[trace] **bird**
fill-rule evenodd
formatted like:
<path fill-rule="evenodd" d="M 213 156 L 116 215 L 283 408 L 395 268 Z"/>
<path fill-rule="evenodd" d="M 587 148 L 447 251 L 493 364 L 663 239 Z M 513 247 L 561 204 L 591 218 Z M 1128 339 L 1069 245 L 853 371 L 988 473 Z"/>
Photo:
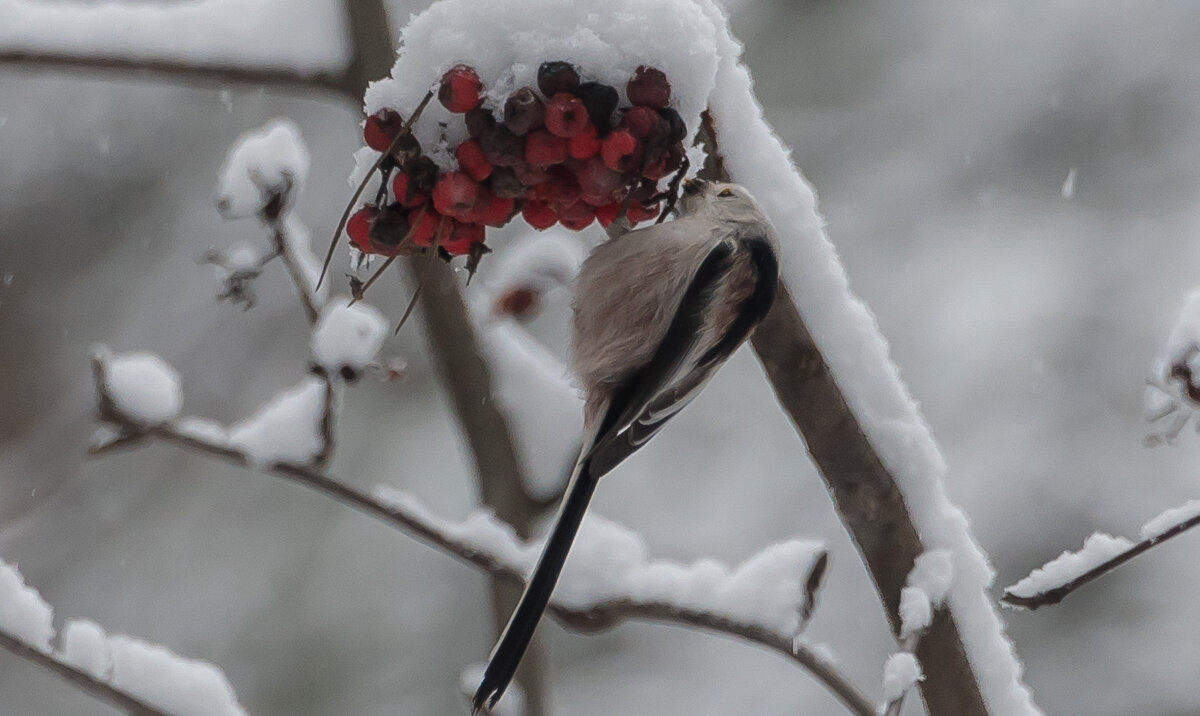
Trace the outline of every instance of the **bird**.
<path fill-rule="evenodd" d="M 691 178 L 683 182 L 674 220 L 631 230 L 596 247 L 583 263 L 577 276 L 571 349 L 572 365 L 585 394 L 582 448 L 539 559 L 523 593 L 491 655 L 473 699 L 473 715 L 495 706 L 512 680 L 550 598 L 599 479 L 640 448 L 699 393 L 713 375 L 765 317 L 775 298 L 779 274 L 778 239 L 764 213 L 744 186 Z"/>

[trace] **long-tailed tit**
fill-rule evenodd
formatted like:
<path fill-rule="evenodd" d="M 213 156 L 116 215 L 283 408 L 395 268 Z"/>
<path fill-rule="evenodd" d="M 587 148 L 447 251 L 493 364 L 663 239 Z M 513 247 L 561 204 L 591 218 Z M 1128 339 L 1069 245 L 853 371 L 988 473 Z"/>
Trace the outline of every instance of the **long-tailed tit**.
<path fill-rule="evenodd" d="M 473 700 L 474 712 L 496 703 L 510 683 L 546 607 L 599 478 L 647 442 L 703 388 L 718 367 L 741 345 L 768 311 L 774 299 L 778 276 L 777 242 L 768 221 L 747 191 L 736 184 L 686 181 L 677 219 L 629 232 L 598 247 L 583 264 L 578 277 L 572 347 L 574 367 L 586 392 L 584 442 L 558 515 L 531 578 L 490 659 Z"/>

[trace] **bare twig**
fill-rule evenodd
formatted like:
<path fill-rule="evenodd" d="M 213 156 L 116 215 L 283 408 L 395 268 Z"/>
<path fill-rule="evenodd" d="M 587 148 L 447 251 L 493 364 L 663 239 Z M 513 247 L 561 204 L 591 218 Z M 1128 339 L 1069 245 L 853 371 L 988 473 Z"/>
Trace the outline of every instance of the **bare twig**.
<path fill-rule="evenodd" d="M 294 283 L 306 317 L 310 324 L 315 324 L 319 316 L 321 302 L 313 287 L 306 278 L 299 261 L 294 252 L 294 247 L 286 226 L 286 220 L 280 219 L 269 219 L 267 223 L 275 251 L 279 255 L 285 266 L 291 279 Z"/>
<path fill-rule="evenodd" d="M 1011 606 L 1034 610 L 1043 606 L 1058 604 L 1068 595 L 1077 589 L 1097 579 L 1137 556 L 1162 543 L 1187 531 L 1200 524 L 1200 513 L 1153 536 L 1146 538 L 1077 577 L 1057 587 L 1030 596 L 1019 596 L 1006 589 L 1000 601 Z"/>
<path fill-rule="evenodd" d="M 810 332 L 788 288 L 782 282 L 771 310 L 752 336 L 752 344 L 779 401 L 802 436 L 837 509 L 839 516 L 854 540 L 875 585 L 894 633 L 900 633 L 899 605 L 901 590 L 911 567 L 924 548 L 895 479 L 863 431 Z M 928 676 L 921 684 L 922 697 L 932 716 L 987 716 L 988 712 L 953 615 L 945 608 L 936 611 L 932 625 L 918 646 L 918 657 Z M 718 144 L 711 112 L 703 113 L 700 140 L 706 145 L 707 157 L 699 176 L 712 180 L 730 180 Z"/>
<path fill-rule="evenodd" d="M 95 698 L 131 716 L 173 716 L 146 703 L 135 696 L 93 676 L 72 665 L 67 663 L 57 656 L 37 650 L 0 628 L 0 647 L 27 661 L 37 665 L 57 675 L 75 687 Z"/>

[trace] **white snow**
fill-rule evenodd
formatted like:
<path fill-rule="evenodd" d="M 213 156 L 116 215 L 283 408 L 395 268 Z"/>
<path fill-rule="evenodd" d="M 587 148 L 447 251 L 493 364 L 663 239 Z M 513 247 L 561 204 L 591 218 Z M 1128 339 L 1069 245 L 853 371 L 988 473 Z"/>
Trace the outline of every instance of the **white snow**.
<path fill-rule="evenodd" d="M 803 582 L 814 561 L 824 550 L 822 543 L 806 540 L 791 540 L 771 545 L 732 568 L 706 557 L 690 564 L 650 559 L 645 541 L 632 530 L 590 513 L 583 522 L 554 594 L 554 603 L 579 610 L 608 601 L 625 601 L 636 604 L 671 604 L 681 609 L 722 615 L 728 619 L 760 625 L 790 638 L 799 623 L 798 607 L 804 600 Z M 373 494 L 379 499 L 455 543 L 528 575 L 532 571 L 541 548 L 540 542 L 528 546 L 519 540 L 509 526 L 499 522 L 489 510 L 477 510 L 462 521 L 451 521 L 434 515 L 409 493 L 389 487 L 377 487 Z"/>
<path fill-rule="evenodd" d="M 204 443 L 216 445 L 225 445 L 228 441 L 228 431 L 226 427 L 217 421 L 198 417 L 189 416 L 178 419 L 174 426 L 177 433 Z"/>
<path fill-rule="evenodd" d="M 523 716 L 525 712 L 525 695 L 519 684 L 513 683 L 508 686 L 499 702 L 488 711 L 489 716 Z M 460 675 L 459 690 L 468 700 L 472 697 L 476 689 L 482 680 L 485 667 L 481 662 L 464 667 Z"/>
<path fill-rule="evenodd" d="M 169 421 L 178 416 L 182 406 L 182 391 L 180 378 L 175 369 L 156 355 L 146 352 L 133 352 L 121 354 L 111 354 L 103 346 L 93 350 L 93 355 L 104 364 L 104 388 L 119 414 L 142 425 L 151 426 Z"/>
<path fill-rule="evenodd" d="M 907 652 L 899 652 L 891 655 L 885 663 L 883 679 L 883 697 L 886 703 L 894 701 L 902 696 L 919 681 L 924 679 L 920 665 L 914 654 Z"/>
<path fill-rule="evenodd" d="M 358 370 L 362 369 L 375 358 L 388 334 L 388 322 L 384 315 L 376 308 L 360 301 L 352 305 L 349 297 L 339 296 L 330 300 L 323 308 L 311 336 L 310 345 L 315 362 L 333 374 L 344 366 Z"/>
<path fill-rule="evenodd" d="M 1005 591 L 1019 597 L 1029 597 L 1061 586 L 1133 546 L 1131 541 L 1123 537 L 1117 537 L 1097 532 L 1087 538 L 1081 550 L 1075 552 L 1065 551 L 1058 557 L 1037 569 L 1014 585 L 1008 587 Z"/>
<path fill-rule="evenodd" d="M 122 635 L 114 635 L 107 638 L 108 651 L 112 666 L 111 683 L 176 716 L 245 716 L 246 712 L 240 705 L 232 688 L 224 674 L 212 664 L 179 656 L 163 647 Z"/>
<path fill-rule="evenodd" d="M 44 52 L 56 55 L 118 58 L 264 69 L 289 69 L 305 76 L 338 70 L 349 60 L 343 37 L 344 15 L 337 3 L 306 2 L 302 12 L 295 11 L 296 3 L 279 0 L 207 0 L 201 3 L 62 3 L 27 0 L 0 0 L 0 45 L 11 51 Z"/>
<path fill-rule="evenodd" d="M 63 660 L 99 680 L 108 682 L 112 675 L 112 659 L 107 641 L 108 637 L 104 629 L 94 622 L 83 619 L 72 619 L 64 625 L 61 635 L 61 656 Z"/>
<path fill-rule="evenodd" d="M 275 118 L 260 128 L 242 134 L 231 147 L 220 173 L 216 193 L 216 201 L 221 214 L 227 218 L 250 216 L 257 214 L 271 194 L 291 188 L 289 196 L 292 200 L 299 192 L 309 172 L 310 156 L 297 126 L 289 119 Z"/>
<path fill-rule="evenodd" d="M 110 636 L 96 623 L 85 620 L 69 620 L 61 632 L 61 650 L 56 652 L 50 645 L 55 636 L 52 609 L 33 588 L 26 585 L 17 569 L 0 560 L 0 630 L 65 664 L 72 666 L 173 716 L 246 716 L 224 674 L 211 664 L 178 656 L 166 648 L 124 636 Z"/>
<path fill-rule="evenodd" d="M 1200 515 L 1200 500 L 1191 500 L 1181 505 L 1173 508 L 1169 508 L 1147 522 L 1141 528 L 1140 533 L 1141 539 L 1150 539 L 1161 535 L 1173 527 Z"/>
<path fill-rule="evenodd" d="M 940 607 L 945 600 L 953 585 L 954 575 L 953 555 L 946 549 L 928 550 L 918 556 L 906 579 L 906 585 L 922 590 L 931 601 L 934 607 Z"/>
<path fill-rule="evenodd" d="M 918 587 L 906 586 L 901 591 L 901 596 L 899 608 L 899 615 L 901 622 L 900 639 L 905 640 L 924 631 L 932 623 L 933 607 L 929 595 Z"/>
<path fill-rule="evenodd" d="M 953 555 L 954 581 L 947 599 L 984 698 L 992 712 L 1006 716 L 1041 714 L 1021 678 L 1021 666 L 988 594 L 995 572 L 972 534 L 965 514 L 949 500 L 945 490 L 946 464 L 916 403 L 899 376 L 873 315 L 849 288 L 847 276 L 824 229 L 814 191 L 792 163 L 790 154 L 764 119 L 749 72 L 739 61 L 743 47 L 729 34 L 727 17 L 712 0 L 700 0 L 699 4 L 718 30 L 715 49 L 720 61 L 708 101 L 730 175 L 753 193 L 780 236 L 782 274 L 850 407 L 899 486 L 926 549 L 946 549 Z M 691 3 L 682 3 L 670 13 L 684 13 Z"/>
<path fill-rule="evenodd" d="M 24 643 L 40 651 L 49 653 L 51 649 L 50 644 L 54 634 L 52 609 L 34 588 L 26 585 L 22 576 L 16 568 L 0 559 L 0 629 Z"/>
<path fill-rule="evenodd" d="M 663 69 L 672 83 L 672 103 L 694 132 L 711 88 L 718 58 L 713 52 L 717 28 L 693 3 L 680 1 L 657 3 L 651 12 L 644 0 L 613 0 L 603 3 L 568 3 L 557 0 L 510 0 L 506 2 L 479 2 L 475 0 L 441 0 L 410 20 L 401 33 L 401 51 L 389 78 L 371 85 L 364 98 L 368 115 L 387 106 L 407 117 L 448 68 L 460 62 L 472 65 L 482 79 L 491 108 L 502 108 L 504 99 L 516 88 L 536 85 L 536 70 L 544 60 L 562 60 L 577 63 L 585 80 L 597 80 L 617 88 L 626 107 L 625 85 L 639 64 Z M 436 149 L 442 145 L 439 122 L 447 122 L 446 139 L 454 147 L 466 136 L 462 118 L 451 114 L 434 99 L 414 128 L 417 139 L 444 168 L 454 166 L 452 155 Z"/>
<path fill-rule="evenodd" d="M 297 385 L 278 394 L 249 418 L 230 427 L 228 444 L 246 453 L 250 460 L 258 466 L 267 466 L 276 463 L 299 465 L 308 464 L 320 453 L 324 445 L 321 428 L 326 402 L 326 383 L 319 378 L 309 375 Z"/>
<path fill-rule="evenodd" d="M 1070 168 L 1061 188 L 1061 196 L 1065 199 L 1070 200 L 1075 198 L 1077 178 L 1077 168 Z"/>

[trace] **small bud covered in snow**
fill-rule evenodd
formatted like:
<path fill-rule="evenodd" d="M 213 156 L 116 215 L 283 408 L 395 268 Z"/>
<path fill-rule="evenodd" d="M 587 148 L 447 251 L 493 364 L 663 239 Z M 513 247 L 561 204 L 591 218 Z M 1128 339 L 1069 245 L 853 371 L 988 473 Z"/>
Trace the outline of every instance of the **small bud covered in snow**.
<path fill-rule="evenodd" d="M 884 700 L 889 703 L 900 698 L 919 681 L 923 680 L 924 676 L 917 658 L 912 653 L 900 652 L 890 655 L 885 664 L 883 682 Z"/>
<path fill-rule="evenodd" d="M 322 310 L 312 334 L 310 343 L 314 361 L 332 375 L 346 368 L 360 372 L 375 358 L 387 335 L 387 322 L 382 313 L 372 306 L 361 302 L 351 305 L 347 297 L 339 296 L 330 300 Z"/>
<path fill-rule="evenodd" d="M 103 365 L 103 391 L 120 417 L 145 426 L 152 426 L 169 421 L 178 416 L 182 406 L 182 393 L 180 377 L 173 367 L 154 354 L 143 352 L 112 354 L 102 347 L 93 351 L 94 359 Z"/>
<path fill-rule="evenodd" d="M 278 216 L 299 190 L 306 179 L 310 163 L 309 153 L 295 124 L 287 119 L 275 119 L 258 130 L 248 132 L 239 137 L 230 151 L 220 172 L 216 196 L 218 209 L 224 218 L 239 218 L 266 212 Z"/>

